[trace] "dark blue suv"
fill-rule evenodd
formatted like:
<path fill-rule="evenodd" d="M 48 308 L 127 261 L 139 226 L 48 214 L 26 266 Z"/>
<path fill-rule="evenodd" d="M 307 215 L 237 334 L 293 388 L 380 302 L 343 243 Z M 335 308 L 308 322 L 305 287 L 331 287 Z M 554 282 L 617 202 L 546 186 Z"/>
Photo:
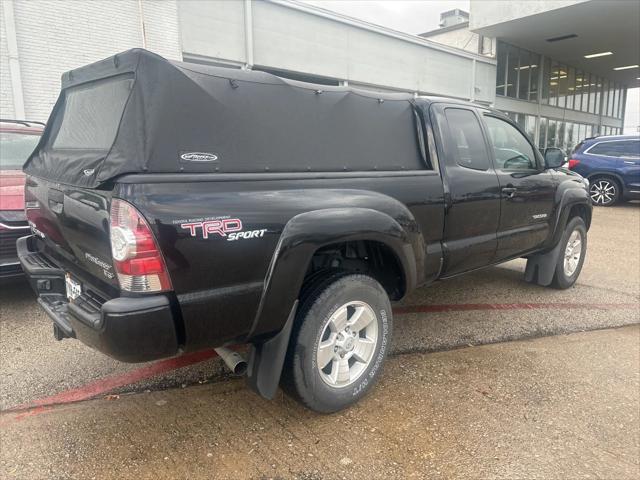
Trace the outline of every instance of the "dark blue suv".
<path fill-rule="evenodd" d="M 603 206 L 610 206 L 620 199 L 640 198 L 640 135 L 619 135 L 617 136 L 601 136 L 585 139 L 576 146 L 569 159 L 569 169 L 578 173 L 590 181 L 590 195 L 594 205 Z"/>

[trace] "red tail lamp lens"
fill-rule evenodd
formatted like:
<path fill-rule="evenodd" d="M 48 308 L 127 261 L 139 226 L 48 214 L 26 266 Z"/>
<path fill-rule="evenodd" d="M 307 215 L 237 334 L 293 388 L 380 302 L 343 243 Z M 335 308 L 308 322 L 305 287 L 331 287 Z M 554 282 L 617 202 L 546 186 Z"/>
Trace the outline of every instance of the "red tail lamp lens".
<path fill-rule="evenodd" d="M 121 288 L 131 292 L 157 292 L 171 290 L 172 286 L 163 257 L 158 247 L 152 231 L 143 216 L 131 204 L 119 199 L 113 199 L 110 212 L 110 236 L 113 260 Z"/>

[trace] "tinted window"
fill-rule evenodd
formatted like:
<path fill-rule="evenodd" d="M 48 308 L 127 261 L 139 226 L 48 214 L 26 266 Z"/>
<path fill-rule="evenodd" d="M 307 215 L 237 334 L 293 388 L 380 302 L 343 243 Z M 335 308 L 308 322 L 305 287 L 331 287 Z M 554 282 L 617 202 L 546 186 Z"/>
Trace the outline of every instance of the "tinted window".
<path fill-rule="evenodd" d="M 533 148 L 523 135 L 513 126 L 503 120 L 489 116 L 484 116 L 492 143 L 497 168 L 510 169 L 536 169 L 536 162 Z"/>
<path fill-rule="evenodd" d="M 63 116 L 52 145 L 53 149 L 68 149 L 109 150 L 113 144 L 124 108 L 133 80 L 126 77 L 119 77 L 72 88 L 65 92 Z"/>
<path fill-rule="evenodd" d="M 602 155 L 616 157 L 640 157 L 640 141 L 634 140 L 630 140 L 628 141 L 614 141 L 598 143 L 588 150 L 588 153 L 596 155 Z"/>
<path fill-rule="evenodd" d="M 629 141 L 619 142 L 623 144 L 622 149 L 622 157 L 629 157 L 640 158 L 640 140 L 631 140 Z"/>
<path fill-rule="evenodd" d="M 456 162 L 460 165 L 467 168 L 478 170 L 486 170 L 490 167 L 485 144 L 480 125 L 474 113 L 469 110 L 454 108 L 447 108 L 445 112 L 451 136 L 456 149 Z"/>

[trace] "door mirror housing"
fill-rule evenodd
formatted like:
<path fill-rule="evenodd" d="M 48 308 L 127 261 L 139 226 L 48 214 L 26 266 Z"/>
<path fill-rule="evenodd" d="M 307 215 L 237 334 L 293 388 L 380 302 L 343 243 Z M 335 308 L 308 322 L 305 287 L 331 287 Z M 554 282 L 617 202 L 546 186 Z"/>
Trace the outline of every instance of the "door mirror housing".
<path fill-rule="evenodd" d="M 555 147 L 551 147 L 544 150 L 545 169 L 559 168 L 564 164 L 566 160 L 565 153 L 560 149 Z"/>

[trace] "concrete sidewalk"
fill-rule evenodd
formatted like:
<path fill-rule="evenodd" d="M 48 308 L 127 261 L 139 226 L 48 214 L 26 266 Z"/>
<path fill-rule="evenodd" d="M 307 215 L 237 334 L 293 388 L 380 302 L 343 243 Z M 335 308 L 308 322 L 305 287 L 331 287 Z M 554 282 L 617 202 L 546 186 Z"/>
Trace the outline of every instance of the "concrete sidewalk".
<path fill-rule="evenodd" d="M 242 381 L 103 399 L 30 412 L 0 414 L 0 478 L 124 478 L 146 479 L 169 478 L 484 478 L 584 478 L 631 479 L 640 476 L 640 326 L 635 326 L 476 347 L 436 353 L 403 355 L 390 358 L 380 384 L 366 400 L 345 412 L 323 417 L 308 411 L 280 393 L 274 402 L 264 401 L 245 389 Z"/>

